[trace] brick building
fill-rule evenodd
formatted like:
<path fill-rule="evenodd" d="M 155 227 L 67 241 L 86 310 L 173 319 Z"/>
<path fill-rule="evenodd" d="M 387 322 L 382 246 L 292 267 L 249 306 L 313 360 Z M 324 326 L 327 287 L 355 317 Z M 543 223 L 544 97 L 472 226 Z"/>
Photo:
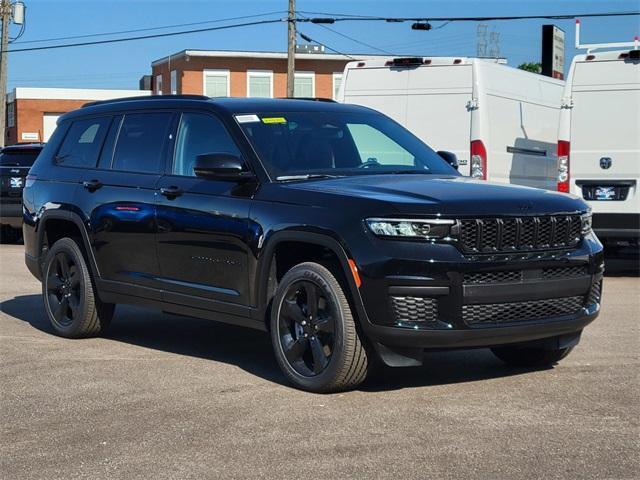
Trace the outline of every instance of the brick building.
<path fill-rule="evenodd" d="M 199 94 L 214 97 L 219 96 L 248 97 L 286 97 L 287 53 L 270 52 L 216 51 L 186 50 L 152 62 L 153 94 Z M 302 97 L 312 97 L 335 98 L 341 81 L 344 67 L 348 62 L 356 59 L 373 58 L 369 56 L 351 56 L 317 53 L 296 53 L 295 96 Z"/>
<path fill-rule="evenodd" d="M 87 102 L 111 99 L 121 97 L 150 95 L 151 91 L 136 90 L 46 88 L 16 88 L 7 95 L 7 111 L 5 144 L 9 145 L 21 142 L 46 142 L 55 128 L 57 119 L 64 113 L 79 108 Z"/>

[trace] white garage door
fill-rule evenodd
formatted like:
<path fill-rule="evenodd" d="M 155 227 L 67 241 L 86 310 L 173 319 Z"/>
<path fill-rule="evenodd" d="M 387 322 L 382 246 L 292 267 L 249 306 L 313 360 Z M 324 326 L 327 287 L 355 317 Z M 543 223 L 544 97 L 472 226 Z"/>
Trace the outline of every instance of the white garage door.
<path fill-rule="evenodd" d="M 58 119 L 61 115 L 61 113 L 45 113 L 43 116 L 43 137 L 42 141 L 47 142 L 53 133 L 56 127 L 56 123 Z"/>

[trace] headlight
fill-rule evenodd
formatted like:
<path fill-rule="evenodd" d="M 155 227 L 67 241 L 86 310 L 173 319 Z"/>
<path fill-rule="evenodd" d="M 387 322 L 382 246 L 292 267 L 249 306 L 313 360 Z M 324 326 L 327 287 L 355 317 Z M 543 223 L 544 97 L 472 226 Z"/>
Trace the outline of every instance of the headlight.
<path fill-rule="evenodd" d="M 424 220 L 422 219 L 398 219 L 368 218 L 366 223 L 371 232 L 378 236 L 385 237 L 400 237 L 409 238 L 438 239 L 445 238 L 450 235 L 451 227 L 455 224 L 455 220 L 433 219 Z"/>
<path fill-rule="evenodd" d="M 593 213 L 589 212 L 582 215 L 581 216 L 581 232 L 583 236 L 588 235 L 592 230 L 592 214 Z"/>

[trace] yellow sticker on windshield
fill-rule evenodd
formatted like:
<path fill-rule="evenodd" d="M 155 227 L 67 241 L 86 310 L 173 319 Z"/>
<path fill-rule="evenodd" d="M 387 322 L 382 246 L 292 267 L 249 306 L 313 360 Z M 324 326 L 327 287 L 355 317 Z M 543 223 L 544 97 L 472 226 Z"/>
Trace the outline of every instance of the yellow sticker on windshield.
<path fill-rule="evenodd" d="M 287 123 L 286 119 L 282 117 L 264 117 L 261 119 L 263 123 L 268 124 L 278 124 Z"/>

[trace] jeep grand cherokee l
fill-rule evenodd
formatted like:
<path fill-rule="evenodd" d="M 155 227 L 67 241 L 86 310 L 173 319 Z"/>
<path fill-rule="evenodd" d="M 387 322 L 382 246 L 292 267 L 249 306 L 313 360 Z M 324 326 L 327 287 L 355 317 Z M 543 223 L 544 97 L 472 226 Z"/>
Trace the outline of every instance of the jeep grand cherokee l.
<path fill-rule="evenodd" d="M 526 366 L 550 365 L 565 357 L 578 342 L 582 329 L 598 316 L 603 268 L 602 246 L 590 229 L 590 214 L 583 200 L 560 193 L 479 181 L 461 176 L 441 157 L 396 122 L 370 109 L 324 101 L 280 99 L 211 99 L 194 95 L 103 101 L 64 115 L 28 177 L 24 195 L 26 264 L 41 282 L 46 314 L 57 333 L 68 338 L 98 335 L 108 326 L 117 303 L 144 305 L 166 311 L 269 331 L 277 362 L 288 379 L 299 388 L 320 392 L 353 388 L 365 379 L 375 357 L 392 366 L 419 365 L 427 349 L 489 347 L 504 362 Z"/>
<path fill-rule="evenodd" d="M 0 150 L 0 224 L 3 240 L 13 240 L 18 237 L 22 226 L 22 192 L 27 174 L 43 147 L 40 143 L 18 144 L 5 147 Z"/>

